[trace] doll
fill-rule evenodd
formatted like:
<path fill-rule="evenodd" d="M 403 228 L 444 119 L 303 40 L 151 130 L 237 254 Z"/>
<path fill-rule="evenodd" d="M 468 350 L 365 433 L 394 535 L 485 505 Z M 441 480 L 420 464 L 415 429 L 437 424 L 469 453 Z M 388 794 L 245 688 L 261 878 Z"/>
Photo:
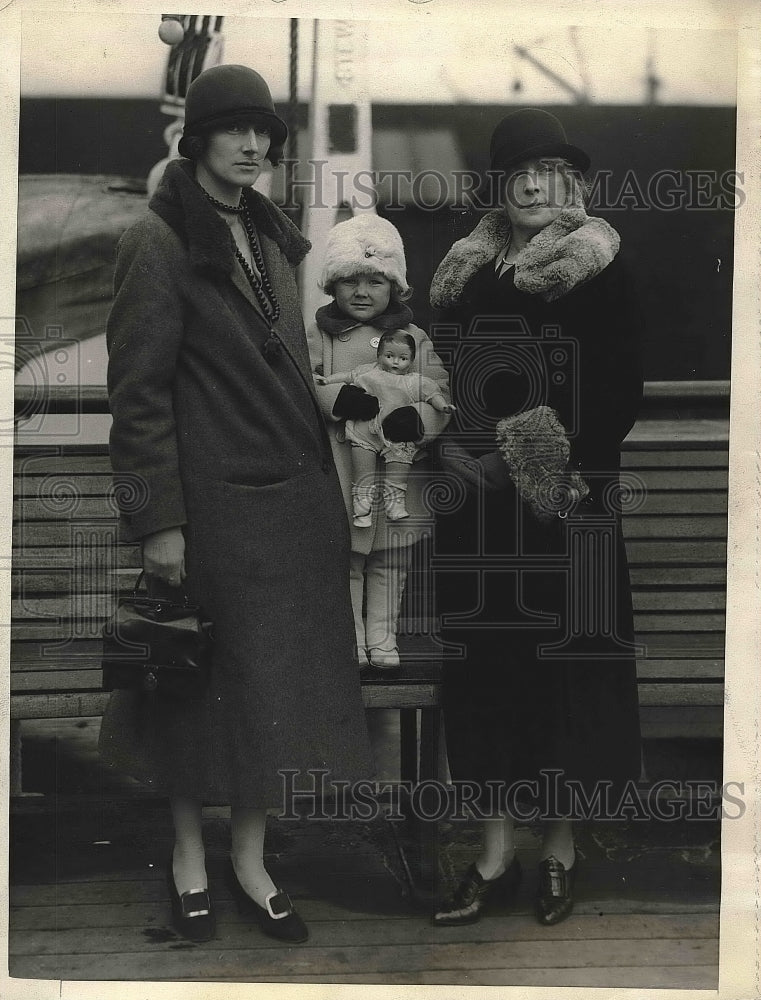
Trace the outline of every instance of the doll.
<path fill-rule="evenodd" d="M 401 331 L 388 331 L 380 337 L 375 364 L 361 366 L 349 372 L 336 373 L 328 377 L 316 375 L 314 380 L 321 385 L 352 384 L 377 397 L 380 408 L 378 414 L 370 420 L 347 420 L 345 426 L 346 438 L 351 442 L 353 522 L 356 527 L 365 528 L 373 526 L 371 512 L 374 495 L 376 456 L 380 455 L 385 463 L 385 479 L 383 493 L 386 516 L 391 522 L 409 517 L 405 502 L 409 470 L 420 447 L 413 441 L 397 442 L 388 440 L 383 432 L 383 420 L 390 413 L 399 408 L 423 401 L 429 403 L 437 412 L 451 414 L 455 408 L 444 397 L 437 383 L 431 379 L 409 370 L 417 354 L 413 336 Z"/>

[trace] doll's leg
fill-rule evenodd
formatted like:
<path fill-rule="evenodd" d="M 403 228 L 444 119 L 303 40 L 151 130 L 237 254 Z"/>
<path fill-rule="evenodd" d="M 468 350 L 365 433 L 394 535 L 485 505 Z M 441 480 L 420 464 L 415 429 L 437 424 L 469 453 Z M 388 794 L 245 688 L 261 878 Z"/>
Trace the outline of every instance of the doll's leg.
<path fill-rule="evenodd" d="M 371 664 L 380 668 L 398 669 L 399 661 L 396 638 L 399 613 L 411 555 L 411 547 L 402 546 L 369 553 L 367 565 L 367 608 L 366 641 Z"/>
<path fill-rule="evenodd" d="M 409 516 L 406 506 L 406 494 L 410 465 L 402 462 L 387 461 L 385 467 L 384 498 L 384 505 L 386 516 L 390 521 L 402 520 Z"/>
<path fill-rule="evenodd" d="M 372 523 L 371 513 L 374 495 L 374 482 L 376 466 L 376 452 L 357 444 L 352 444 L 351 452 L 352 470 L 352 494 L 353 522 L 356 527 L 371 527 Z"/>
<path fill-rule="evenodd" d="M 350 590 L 352 607 L 354 619 L 358 661 L 360 668 L 367 665 L 366 638 L 363 610 L 365 587 L 365 569 L 367 557 L 362 553 L 352 551 L 350 555 Z"/>

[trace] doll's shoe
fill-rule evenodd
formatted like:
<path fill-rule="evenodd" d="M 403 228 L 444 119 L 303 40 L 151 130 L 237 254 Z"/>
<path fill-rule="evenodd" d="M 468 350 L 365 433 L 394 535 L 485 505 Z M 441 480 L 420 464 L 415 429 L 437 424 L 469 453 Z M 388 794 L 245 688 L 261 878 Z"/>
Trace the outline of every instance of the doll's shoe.
<path fill-rule="evenodd" d="M 499 898 L 505 901 L 511 901 L 517 892 L 523 872 L 518 861 L 515 857 L 510 865 L 499 877 L 485 881 L 474 863 L 470 866 L 455 891 L 441 906 L 431 919 L 434 926 L 455 926 L 474 923 L 478 921 L 489 904 Z"/>
<path fill-rule="evenodd" d="M 557 924 L 569 916 L 573 908 L 573 890 L 577 866 L 576 862 L 568 869 L 553 855 L 538 864 L 539 886 L 536 904 L 536 914 L 538 922 L 546 926 Z"/>
<path fill-rule="evenodd" d="M 305 942 L 308 938 L 308 929 L 294 908 L 288 894 L 278 889 L 270 893 L 265 900 L 265 906 L 261 906 L 250 897 L 239 881 L 231 861 L 226 871 L 226 882 L 235 901 L 240 914 L 257 922 L 264 933 L 274 938 L 295 944 Z"/>
<path fill-rule="evenodd" d="M 395 646 L 392 650 L 385 650 L 377 648 L 371 648 L 368 652 L 370 666 L 377 671 L 388 675 L 398 673 L 401 667 L 400 658 L 398 650 Z"/>
<path fill-rule="evenodd" d="M 174 879 L 173 864 L 170 857 L 167 868 L 167 880 L 172 910 L 173 924 L 178 933 L 188 940 L 198 943 L 209 941 L 214 935 L 216 930 L 216 921 L 207 887 L 178 894 Z"/>
<path fill-rule="evenodd" d="M 386 484 L 384 491 L 384 507 L 387 519 L 390 521 L 398 521 L 409 517 L 405 502 L 406 498 L 406 487 L 397 486 L 393 486 Z"/>
<path fill-rule="evenodd" d="M 372 487 L 364 487 L 352 485 L 352 494 L 353 523 L 355 527 L 372 527 L 372 517 L 373 491 Z"/>

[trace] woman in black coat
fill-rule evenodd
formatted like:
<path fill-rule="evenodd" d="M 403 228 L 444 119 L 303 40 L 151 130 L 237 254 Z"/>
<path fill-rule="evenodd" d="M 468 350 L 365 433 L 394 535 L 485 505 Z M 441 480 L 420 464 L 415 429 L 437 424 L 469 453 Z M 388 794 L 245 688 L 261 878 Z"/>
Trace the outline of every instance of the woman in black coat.
<path fill-rule="evenodd" d="M 251 188 L 267 158 L 277 164 L 287 134 L 262 77 L 244 66 L 219 66 L 202 73 L 188 89 L 182 158 L 169 163 L 145 218 L 129 229 L 119 244 L 113 305 L 108 324 L 109 392 L 113 421 L 110 448 L 126 533 L 141 541 L 143 568 L 155 584 L 184 589 L 214 623 L 214 653 L 209 687 L 201 698 L 180 703 L 114 691 L 103 721 L 100 745 L 105 759 L 169 795 L 177 837 L 168 876 L 177 929 L 194 940 L 207 940 L 214 932 L 213 908 L 208 893 L 201 828 L 201 802 L 231 804 L 232 864 L 227 873 L 240 904 L 271 935 L 293 941 L 305 940 L 307 930 L 285 894 L 276 888 L 262 862 L 266 808 L 281 808 L 288 785 L 280 771 L 297 772 L 296 784 L 312 788 L 307 769 L 327 769 L 329 781 L 366 779 L 371 769 L 362 698 L 354 660 L 354 633 L 349 591 L 349 533 L 329 440 L 315 395 L 294 273 L 310 245 L 272 202 Z"/>
<path fill-rule="evenodd" d="M 545 819 L 536 914 L 541 923 L 554 924 L 571 913 L 575 858 L 571 819 L 611 810 L 641 767 L 631 596 L 620 522 L 620 445 L 635 421 L 643 387 L 638 348 L 640 318 L 618 255 L 619 237 L 608 224 L 585 214 L 581 174 L 590 165 L 586 153 L 568 143 L 560 122 L 546 111 L 526 109 L 505 117 L 491 137 L 492 176 L 498 177 L 503 206 L 486 214 L 471 234 L 453 245 L 435 274 L 430 298 L 442 312 L 436 349 L 449 363 L 457 417 L 440 443 L 440 466 L 451 482 L 451 505 L 438 519 L 433 559 L 445 661 L 443 681 L 446 736 L 452 780 L 474 784 L 485 836 L 483 852 L 433 918 L 436 925 L 472 922 L 496 891 L 514 893 L 521 875 L 512 841 L 514 818 Z"/>

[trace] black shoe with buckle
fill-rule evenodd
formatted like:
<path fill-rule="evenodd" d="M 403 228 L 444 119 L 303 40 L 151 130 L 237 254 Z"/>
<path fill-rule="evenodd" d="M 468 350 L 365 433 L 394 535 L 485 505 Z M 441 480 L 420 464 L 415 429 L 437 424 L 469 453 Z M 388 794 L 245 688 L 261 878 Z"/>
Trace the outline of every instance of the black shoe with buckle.
<path fill-rule="evenodd" d="M 179 894 L 174 880 L 173 865 L 170 858 L 167 870 L 167 880 L 171 903 L 174 926 L 178 933 L 188 940 L 198 943 L 209 941 L 214 935 L 216 930 L 216 920 L 207 888 L 192 890 Z"/>
<path fill-rule="evenodd" d="M 231 862 L 228 868 L 226 881 L 235 901 L 240 914 L 258 922 L 263 932 L 271 937 L 291 943 L 304 943 L 308 938 L 308 930 L 302 919 L 295 910 L 287 893 L 277 889 L 266 896 L 264 907 L 250 897 L 241 884 Z"/>
<path fill-rule="evenodd" d="M 538 867 L 539 875 L 539 886 L 536 904 L 536 915 L 539 923 L 548 926 L 557 924 L 569 916 L 573 908 L 573 888 L 578 864 L 574 863 L 570 869 L 566 869 L 559 860 L 552 855 L 540 862 Z"/>
<path fill-rule="evenodd" d="M 500 897 L 505 901 L 509 901 L 515 896 L 521 880 L 522 873 L 519 861 L 515 857 L 504 873 L 494 879 L 486 880 L 482 877 L 475 864 L 471 865 L 454 893 L 441 906 L 431 919 L 434 926 L 451 926 L 468 924 L 477 922 L 488 903 Z"/>

